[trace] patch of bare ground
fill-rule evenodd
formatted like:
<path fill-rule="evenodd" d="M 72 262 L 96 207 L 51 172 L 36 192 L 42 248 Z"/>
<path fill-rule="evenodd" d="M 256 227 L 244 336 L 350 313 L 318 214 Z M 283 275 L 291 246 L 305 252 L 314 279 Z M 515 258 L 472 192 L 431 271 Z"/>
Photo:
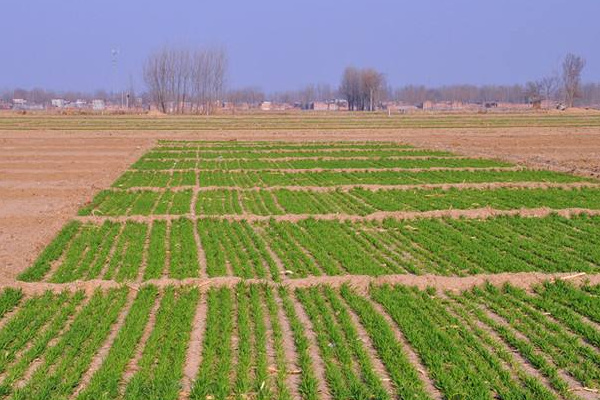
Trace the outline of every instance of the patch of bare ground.
<path fill-rule="evenodd" d="M 375 301 L 369 300 L 370 303 L 376 311 L 379 314 L 383 317 L 390 328 L 391 328 L 396 340 L 401 346 L 406 356 L 418 373 L 425 389 L 434 400 L 440 400 L 444 399 L 444 396 L 436 386 L 428 371 L 422 362 L 419 356 L 416 352 L 410 345 L 403 333 L 398 326 L 380 304 Z"/>
<path fill-rule="evenodd" d="M 0 289 L 8 287 L 22 290 L 25 295 L 39 295 L 47 291 L 57 292 L 82 290 L 87 294 L 91 294 L 97 289 L 105 290 L 125 286 L 138 291 L 143 285 L 152 284 L 162 289 L 169 286 L 180 287 L 196 287 L 203 293 L 214 287 L 223 287 L 234 288 L 241 282 L 248 284 L 263 284 L 275 287 L 282 285 L 291 289 L 325 285 L 337 288 L 345 284 L 349 284 L 365 294 L 370 285 L 378 285 L 385 284 L 413 286 L 422 289 L 432 287 L 439 290 L 462 291 L 488 283 L 498 286 L 508 283 L 518 288 L 527 289 L 544 282 L 558 280 L 567 280 L 577 285 L 588 284 L 596 285 L 600 284 L 600 274 L 524 272 L 515 273 L 481 274 L 463 277 L 434 275 L 432 274 L 422 275 L 404 274 L 386 275 L 376 277 L 363 275 L 315 276 L 303 278 L 285 278 L 280 282 L 275 282 L 269 279 L 245 279 L 233 276 L 228 276 L 208 278 L 188 278 L 180 279 L 164 278 L 148 280 L 142 283 L 131 282 L 125 283 L 120 283 L 110 280 L 100 280 L 78 281 L 66 283 L 34 282 L 15 281 L 8 279 L 0 279 Z"/>
<path fill-rule="evenodd" d="M 139 366 L 145 347 L 156 324 L 156 317 L 163 296 L 159 294 L 156 298 L 149 314 L 148 320 L 136 348 L 133 356 L 127 365 L 125 369 L 119 385 L 119 393 L 123 394 L 127 385 L 138 370 Z"/>
<path fill-rule="evenodd" d="M 101 137 L 82 135 L 71 136 L 23 133 L 8 134 L 1 131 L 0 136 L 0 212 L 0 275 L 14 277 L 33 262 L 35 257 L 77 210 L 83 204 L 101 189 L 111 184 L 125 168 L 139 157 L 154 141 L 143 138 L 121 138 L 107 133 Z"/>
<path fill-rule="evenodd" d="M 457 219 L 465 218 L 470 219 L 483 219 L 501 216 L 515 216 L 541 218 L 554 214 L 569 218 L 577 215 L 586 214 L 591 216 L 600 215 L 600 210 L 581 208 L 554 209 L 546 207 L 540 208 L 527 208 L 507 210 L 500 210 L 487 207 L 474 209 L 455 209 L 424 211 L 378 211 L 367 215 L 331 214 L 291 214 L 268 216 L 251 214 L 209 215 L 201 215 L 195 216 L 188 214 L 184 215 L 126 216 L 78 216 L 73 218 L 79 221 L 87 223 L 101 224 L 107 221 L 123 223 L 129 221 L 148 223 L 158 220 L 172 221 L 182 217 L 193 218 L 197 217 L 204 218 L 221 219 L 231 221 L 264 222 L 272 220 L 276 221 L 297 222 L 308 219 L 323 220 L 332 220 L 356 222 L 367 221 L 382 221 L 389 218 L 400 220 L 452 218 Z"/>
<path fill-rule="evenodd" d="M 224 186 L 204 186 L 200 187 L 192 186 L 160 187 L 134 187 L 126 188 L 112 187 L 108 190 L 117 191 L 126 191 L 130 192 L 145 191 L 157 192 L 190 190 L 197 191 L 232 190 L 233 191 L 275 191 L 284 189 L 291 191 L 310 191 L 314 192 L 347 191 L 359 188 L 367 190 L 403 190 L 407 191 L 414 190 L 441 189 L 439 190 L 462 189 L 475 189 L 479 190 L 505 188 L 540 189 L 557 188 L 566 189 L 589 188 L 596 188 L 600 187 L 600 183 L 590 182 L 557 183 L 547 182 L 488 182 L 486 183 L 451 183 L 429 184 L 384 185 L 366 184 L 333 185 L 331 186 L 299 186 L 295 185 L 287 186 L 274 186 L 264 187 L 260 186 L 250 187 Z"/>
<path fill-rule="evenodd" d="M 75 389 L 72 397 L 76 398 L 81 391 L 89 384 L 93 376 L 102 365 L 114 343 L 120 331 L 123 326 L 135 299 L 138 291 L 129 289 L 125 305 L 121 311 L 116 322 L 112 326 L 109 334 L 102 345 L 94 356 L 87 370 L 82 377 L 78 385 Z"/>
<path fill-rule="evenodd" d="M 305 328 L 304 332 L 309 343 L 308 351 L 311 359 L 317 381 L 317 390 L 321 399 L 327 400 L 332 398 L 326 383 L 325 365 L 321 357 L 318 347 L 317 339 L 312 322 L 293 292 L 291 292 L 290 295 L 294 308 L 296 314 L 299 320 Z"/>
<path fill-rule="evenodd" d="M 187 350 L 183 373 L 182 387 L 179 398 L 187 398 L 191 392 L 193 382 L 198 372 L 202 358 L 202 348 L 206 322 L 207 310 L 207 305 L 206 296 L 202 296 L 198 304 L 193 322 L 193 326 Z"/>

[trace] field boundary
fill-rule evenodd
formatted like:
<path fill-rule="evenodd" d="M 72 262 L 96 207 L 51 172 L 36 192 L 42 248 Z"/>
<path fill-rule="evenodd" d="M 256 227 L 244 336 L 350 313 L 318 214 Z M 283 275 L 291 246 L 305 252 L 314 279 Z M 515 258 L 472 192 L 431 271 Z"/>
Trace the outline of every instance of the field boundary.
<path fill-rule="evenodd" d="M 91 294 L 98 289 L 109 289 L 127 287 L 131 290 L 138 291 L 144 286 L 153 285 L 161 289 L 169 287 L 196 287 L 203 293 L 214 287 L 222 287 L 235 288 L 240 282 L 248 285 L 259 284 L 266 285 L 274 288 L 283 287 L 290 289 L 303 288 L 324 285 L 337 288 L 347 284 L 361 293 L 366 293 L 370 285 L 402 285 L 416 287 L 422 290 L 430 287 L 445 291 L 461 291 L 488 283 L 499 286 L 507 283 L 519 288 L 529 289 L 543 282 L 561 280 L 579 284 L 588 283 L 592 285 L 600 284 L 600 273 L 590 274 L 583 272 L 549 273 L 537 272 L 517 272 L 513 273 L 489 273 L 458 277 L 429 274 L 422 275 L 406 274 L 398 274 L 376 276 L 360 275 L 315 276 L 293 279 L 284 277 L 280 283 L 269 279 L 252 278 L 248 279 L 232 276 L 208 278 L 187 278 L 181 279 L 167 278 L 153 279 L 142 282 L 125 282 L 121 283 L 111 280 L 101 280 L 77 281 L 65 283 L 35 282 L 28 282 L 7 280 L 0 282 L 0 288 L 13 288 L 22 290 L 25 295 L 38 295 L 48 291 L 59 293 L 65 291 L 82 291 Z"/>
<path fill-rule="evenodd" d="M 85 223 L 102 224 L 107 221 L 123 223 L 130 221 L 145 223 L 150 223 L 154 221 L 172 221 L 184 218 L 192 220 L 205 219 L 256 222 L 280 221 L 295 222 L 311 219 L 318 220 L 331 220 L 356 222 L 367 221 L 382 221 L 386 219 L 407 220 L 422 219 L 449 218 L 458 219 L 462 218 L 471 219 L 484 219 L 502 216 L 514 216 L 540 218 L 555 214 L 564 217 L 570 217 L 583 214 L 594 216 L 600 215 L 600 209 L 574 208 L 554 209 L 550 207 L 510 209 L 506 210 L 483 207 L 484 208 L 435 210 L 429 211 L 379 211 L 366 215 L 357 215 L 336 213 L 324 214 L 295 214 L 273 215 L 240 214 L 210 215 L 192 213 L 174 215 L 170 214 L 160 215 L 98 216 L 77 216 L 72 219 Z"/>

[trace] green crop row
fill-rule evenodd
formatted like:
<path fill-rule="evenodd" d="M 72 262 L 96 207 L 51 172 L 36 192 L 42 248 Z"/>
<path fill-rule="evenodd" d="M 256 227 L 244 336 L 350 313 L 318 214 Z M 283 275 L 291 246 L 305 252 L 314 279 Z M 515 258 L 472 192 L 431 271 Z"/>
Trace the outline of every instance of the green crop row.
<path fill-rule="evenodd" d="M 137 191 L 133 192 L 104 190 L 97 194 L 91 203 L 80 209 L 78 214 L 82 216 L 87 216 L 91 215 L 96 216 L 133 215 L 166 215 L 164 214 L 177 215 L 186 214 L 190 212 L 190 204 L 192 200 L 192 190 L 155 192 L 153 191 Z"/>
<path fill-rule="evenodd" d="M 206 261 L 206 272 L 209 277 L 233 275 L 245 278 L 271 278 L 278 281 L 282 272 L 295 277 L 350 274 L 375 275 L 406 273 L 418 274 L 431 273 L 460 276 L 483 273 L 543 271 L 548 272 L 598 272 L 600 262 L 600 217 L 583 214 L 569 218 L 552 215 L 541 218 L 506 216 L 484 219 L 431 219 L 368 221 L 352 223 L 333 220 L 306 219 L 295 223 L 275 220 L 253 223 L 205 218 L 197 220 L 197 231 Z M 124 223 L 106 222 L 102 225 L 78 224 L 76 233 L 66 242 L 61 234 L 48 246 L 55 248 L 56 270 L 49 274 L 39 272 L 39 261 L 21 275 L 27 277 L 35 276 L 38 281 L 49 275 L 49 281 L 60 282 L 100 278 L 121 281 L 158 278 L 167 275 L 177 279 L 200 276 L 199 253 L 192 220 L 182 218 L 171 222 L 157 221 L 151 225 L 131 221 Z M 273 252 L 283 265 L 278 267 Z M 44 252 L 40 257 L 46 259 L 48 254 Z"/>
<path fill-rule="evenodd" d="M 471 325 L 462 320 L 445 306 L 443 301 L 431 291 L 421 291 L 399 286 L 384 286 L 370 289 L 373 299 L 380 303 L 402 332 L 410 346 L 416 351 L 420 359 L 428 370 L 438 389 L 449 399 L 492 399 L 496 398 L 511 399 L 554 399 L 554 395 L 539 384 L 531 384 L 532 380 L 525 375 L 511 372 L 506 352 L 502 358 L 499 354 L 498 350 L 481 338 L 481 332 L 474 331 Z"/>
<path fill-rule="evenodd" d="M 191 186 L 196 186 L 197 180 L 197 174 L 193 171 L 176 171 L 171 173 L 157 172 L 139 172 L 129 171 L 120 176 L 112 186 L 119 188 L 144 187 L 168 187 Z"/>
<path fill-rule="evenodd" d="M 565 174 L 542 170 L 494 171 L 485 170 L 477 171 L 448 170 L 444 171 L 405 171 L 401 172 L 387 171 L 361 172 L 333 172 L 329 171 L 317 172 L 299 172 L 295 173 L 281 172 L 223 172 L 219 171 L 207 172 L 199 172 L 200 186 L 264 187 L 281 186 L 324 186 L 369 184 L 386 185 L 402 185 L 436 183 L 473 183 L 496 182 L 579 182 L 590 181 L 590 179 Z M 146 174 L 140 171 L 140 175 Z"/>
<path fill-rule="evenodd" d="M 264 399 L 290 399 L 290 393 L 286 383 L 287 373 L 282 334 L 278 313 L 278 307 L 272 289 L 263 286 L 238 284 L 232 296 L 232 291 L 227 288 L 214 288 L 208 291 L 206 329 L 203 344 L 202 356 L 198 374 L 190 395 L 191 399 L 205 399 L 210 398 L 221 400 L 232 398 L 243 399 L 247 398 Z M 269 339 L 267 332 L 267 320 L 269 320 L 273 331 L 272 343 L 275 350 L 274 359 L 278 370 L 275 374 L 269 369 L 270 355 L 267 350 L 267 343 Z"/>
<path fill-rule="evenodd" d="M 68 329 L 57 339 L 55 344 L 49 346 L 49 336 L 44 335 L 42 342 L 28 350 L 35 352 L 38 358 L 43 355 L 41 362 L 36 368 L 23 386 L 10 385 L 26 371 L 26 365 L 18 364 L 15 371 L 8 370 L 9 379 L 3 382 L 3 394 L 11 394 L 11 399 L 28 399 L 66 398 L 72 393 L 87 369 L 92 359 L 108 335 L 126 301 L 126 289 L 115 289 L 105 292 L 97 291 L 83 308 L 74 318 Z M 61 317 L 59 325 L 64 325 L 69 314 L 72 314 L 72 308 L 63 307 L 63 312 L 51 317 Z M 57 326 L 53 324 L 50 330 L 55 336 L 58 332 Z M 29 365 L 35 361 L 30 354 L 25 359 Z M 71 301 L 80 300 L 77 295 Z"/>
<path fill-rule="evenodd" d="M 131 399 L 174 400 L 178 398 L 181 389 L 180 382 L 182 378 L 187 346 L 190 339 L 194 317 L 199 297 L 199 292 L 196 288 L 188 289 L 184 288 L 177 290 L 171 287 L 165 289 L 156 318 L 155 325 L 145 346 L 136 372 L 126 386 L 123 399 Z"/>
<path fill-rule="evenodd" d="M 541 170 L 477 170 L 401 171 L 377 171 L 345 172 L 330 171 L 292 172 L 275 172 L 271 171 L 255 172 L 194 171 L 172 172 L 127 171 L 112 186 L 116 188 L 161 187 L 175 187 L 196 186 L 196 173 L 201 187 L 237 187 L 241 188 L 256 187 L 291 186 L 379 185 L 405 185 L 459 183 L 518 182 L 548 182 L 559 183 L 582 182 L 596 182 L 591 178 L 586 178 L 556 172 Z"/>
<path fill-rule="evenodd" d="M 196 205 L 196 212 L 200 215 L 224 215 L 237 214 L 272 215 L 295 214 L 324 214 L 337 213 L 353 215 L 366 215 L 378 211 L 425 211 L 455 209 L 468 209 L 488 207 L 503 210 L 545 207 L 556 209 L 573 208 L 600 209 L 600 189 L 595 188 L 565 189 L 558 188 L 538 189 L 509 188 L 487 189 L 448 189 L 397 190 L 393 189 L 367 190 L 362 188 L 354 188 L 348 191 L 335 190 L 325 191 L 293 191 L 285 189 L 271 190 L 253 190 L 245 191 L 224 189 L 218 190 L 200 191 Z"/>
<path fill-rule="evenodd" d="M 166 170 L 170 169 L 183 170 L 191 169 L 216 170 L 240 169 L 247 170 L 310 169 L 376 168 L 404 168 L 408 169 L 441 167 L 448 168 L 475 168 L 508 167 L 513 165 L 505 162 L 486 159 L 452 158 L 408 158 L 356 159 L 328 159 L 324 160 L 316 159 L 306 159 L 279 161 L 257 160 L 218 161 L 190 160 L 164 160 L 142 159 L 132 165 L 131 169 L 144 170 Z"/>
<path fill-rule="evenodd" d="M 262 225 L 263 236 L 285 266 L 294 276 L 355 274 L 376 275 L 395 273 L 462 275 L 490 272 L 520 272 L 533 271 L 556 272 L 579 271 L 596 272 L 600 265 L 600 248 L 591 235 L 597 238 L 600 227 L 600 217 L 579 216 L 569 219 L 553 215 L 545 218 L 500 217 L 486 220 L 424 219 L 407 221 L 386 220 L 382 223 L 371 222 L 359 223 L 342 223 L 335 221 L 304 220 L 297 223 L 283 222 L 272 222 Z"/>
<path fill-rule="evenodd" d="M 575 208 L 600 209 L 600 188 L 577 188 L 567 189 L 557 188 L 537 189 L 517 188 L 477 189 L 422 189 L 410 190 L 390 189 L 368 190 L 361 188 L 354 188 L 348 191 L 337 190 L 321 191 L 303 191 L 283 189 L 271 190 L 241 190 L 221 189 L 200 191 L 195 206 L 197 215 L 234 215 L 249 214 L 266 216 L 271 215 L 296 214 L 328 214 L 337 213 L 353 215 L 366 215 L 378 211 L 425 211 L 455 209 L 468 209 L 488 207 L 503 210 L 546 207 L 554 209 Z M 120 191 L 107 191 L 99 193 L 93 204 L 81 210 L 79 215 L 177 215 L 188 214 L 191 208 L 192 194 L 191 189 L 177 192 L 167 191 L 162 194 L 150 191 L 135 192 L 136 199 L 133 207 L 122 199 L 131 199 L 131 193 Z M 143 210 L 136 206 L 140 199 L 152 199 Z M 110 204 L 120 203 L 120 208 L 106 207 Z M 162 199 L 168 199 L 165 204 Z"/>
<path fill-rule="evenodd" d="M 269 274 L 274 280 L 279 280 L 279 272 L 276 264 L 268 252 L 265 243 L 247 222 L 233 222 L 205 219 L 200 219 L 198 223 L 198 231 L 206 257 L 208 277 L 231 275 L 247 278 L 255 277 L 266 278 Z"/>

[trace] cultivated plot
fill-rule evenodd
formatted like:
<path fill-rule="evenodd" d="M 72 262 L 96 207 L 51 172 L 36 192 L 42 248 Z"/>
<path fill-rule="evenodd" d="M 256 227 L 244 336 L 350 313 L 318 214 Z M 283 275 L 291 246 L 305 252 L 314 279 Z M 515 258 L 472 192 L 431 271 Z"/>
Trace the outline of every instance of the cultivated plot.
<path fill-rule="evenodd" d="M 214 287 L 200 291 L 197 287 L 143 286 L 134 291 L 125 287 L 91 292 L 64 292 L 27 296 L 18 290 L 6 289 L 0 293 L 0 340 L 3 350 L 0 360 L 0 397 L 15 399 L 73 398 L 78 399 L 224 399 L 237 398 L 276 399 L 390 399 L 401 398 L 436 399 L 476 398 L 563 399 L 592 399 L 600 386 L 600 286 L 577 287 L 560 282 L 538 285 L 530 293 L 509 285 L 500 288 L 489 285 L 460 292 L 431 287 L 424 291 L 400 285 L 371 286 L 367 293 L 360 293 L 349 286 L 338 287 L 316 286 L 291 290 L 281 286 L 258 284 Z"/>
<path fill-rule="evenodd" d="M 163 141 L 130 167 L 109 189 L 103 191 L 79 211 L 79 218 L 68 224 L 20 279 L 27 281 L 66 282 L 97 279 L 120 282 L 232 276 L 276 281 L 322 275 L 344 275 L 437 274 L 460 276 L 483 273 L 540 271 L 545 272 L 597 272 L 600 266 L 597 240 L 600 224 L 600 182 L 589 178 L 544 170 L 536 170 L 496 160 L 462 157 L 451 153 L 419 149 L 396 143 L 349 143 L 221 142 Z"/>

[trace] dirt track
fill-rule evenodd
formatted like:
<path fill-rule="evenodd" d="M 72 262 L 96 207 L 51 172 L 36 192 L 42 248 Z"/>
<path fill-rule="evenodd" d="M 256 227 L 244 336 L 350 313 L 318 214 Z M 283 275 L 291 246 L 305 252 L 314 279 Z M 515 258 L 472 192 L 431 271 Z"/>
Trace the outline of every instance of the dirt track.
<path fill-rule="evenodd" d="M 463 155 L 492 157 L 539 167 L 595 176 L 600 176 L 600 128 L 509 128 L 505 129 L 386 130 L 341 132 L 297 131 L 288 134 L 274 131 L 198 132 L 112 132 L 0 131 L 0 277 L 13 278 L 30 264 L 66 221 L 74 215 L 80 206 L 91 199 L 96 192 L 109 186 L 127 167 L 150 147 L 156 139 L 265 140 L 309 141 L 318 140 L 380 140 L 404 142 L 430 149 L 441 149 L 455 151 Z"/>

